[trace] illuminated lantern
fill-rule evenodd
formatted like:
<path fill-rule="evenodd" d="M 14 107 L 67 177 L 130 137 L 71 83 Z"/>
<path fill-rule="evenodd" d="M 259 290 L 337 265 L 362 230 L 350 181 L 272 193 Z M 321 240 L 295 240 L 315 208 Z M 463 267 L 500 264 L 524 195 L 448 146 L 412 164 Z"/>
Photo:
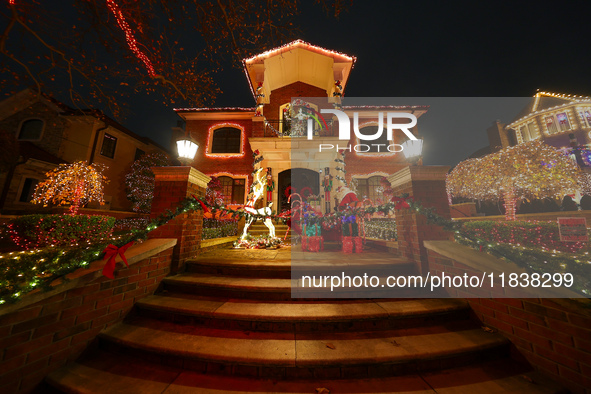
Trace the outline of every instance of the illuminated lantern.
<path fill-rule="evenodd" d="M 409 140 L 405 141 L 402 145 L 403 149 L 402 151 L 406 159 L 410 162 L 414 164 L 418 163 L 418 162 L 422 156 L 423 142 L 421 138 L 416 140 Z"/>
<path fill-rule="evenodd" d="M 177 141 L 177 147 L 179 159 L 183 164 L 190 165 L 194 158 L 196 154 L 197 150 L 199 146 L 191 137 L 187 135 L 187 136 Z"/>

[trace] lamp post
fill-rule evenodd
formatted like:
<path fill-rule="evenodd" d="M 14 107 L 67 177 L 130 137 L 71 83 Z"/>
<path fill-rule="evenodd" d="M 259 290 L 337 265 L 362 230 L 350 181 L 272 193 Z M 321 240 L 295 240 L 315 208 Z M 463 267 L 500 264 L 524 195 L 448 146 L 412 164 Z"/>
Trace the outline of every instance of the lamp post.
<path fill-rule="evenodd" d="M 409 139 L 402 144 L 403 149 L 403 153 L 407 161 L 414 165 L 417 165 L 422 156 L 423 143 L 423 139 L 411 140 Z"/>
<path fill-rule="evenodd" d="M 178 157 L 182 164 L 189 166 L 192 162 L 196 154 L 198 148 L 198 144 L 188 135 L 183 138 L 179 139 L 176 143 L 177 143 Z"/>

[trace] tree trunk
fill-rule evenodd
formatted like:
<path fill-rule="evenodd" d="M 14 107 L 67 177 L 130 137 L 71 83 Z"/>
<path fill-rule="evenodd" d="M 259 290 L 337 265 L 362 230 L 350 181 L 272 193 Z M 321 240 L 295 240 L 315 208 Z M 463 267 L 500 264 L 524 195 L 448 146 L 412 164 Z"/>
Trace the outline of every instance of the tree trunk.
<path fill-rule="evenodd" d="M 512 221 L 516 220 L 516 203 L 513 188 L 508 188 L 510 189 L 505 190 L 503 194 L 504 201 L 505 215 L 505 219 L 508 221 Z"/>

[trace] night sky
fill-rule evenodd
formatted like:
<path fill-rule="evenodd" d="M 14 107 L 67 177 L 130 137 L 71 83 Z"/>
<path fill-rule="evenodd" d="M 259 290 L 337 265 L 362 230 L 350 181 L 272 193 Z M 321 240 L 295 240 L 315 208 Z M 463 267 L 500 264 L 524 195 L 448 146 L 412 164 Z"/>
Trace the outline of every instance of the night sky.
<path fill-rule="evenodd" d="M 352 6 L 337 19 L 325 15 L 319 6 L 306 3 L 296 21 L 302 29 L 301 38 L 310 43 L 356 56 L 357 62 L 345 91 L 348 97 L 531 97 L 537 90 L 591 96 L 591 82 L 589 45 L 591 13 L 591 2 L 586 1 L 450 2 L 354 1 Z M 495 119 L 509 122 L 528 100 L 490 100 L 473 100 L 452 101 L 464 107 L 451 117 L 438 119 L 426 128 L 420 129 L 425 139 L 425 164 L 455 164 L 487 144 L 486 129 Z M 171 129 L 179 118 L 171 109 L 154 102 L 151 97 L 135 97 L 130 104 L 132 113 L 123 123 L 138 134 L 145 135 L 168 147 Z M 224 93 L 217 98 L 216 106 L 255 106 L 242 68 L 229 64 L 216 78 Z"/>

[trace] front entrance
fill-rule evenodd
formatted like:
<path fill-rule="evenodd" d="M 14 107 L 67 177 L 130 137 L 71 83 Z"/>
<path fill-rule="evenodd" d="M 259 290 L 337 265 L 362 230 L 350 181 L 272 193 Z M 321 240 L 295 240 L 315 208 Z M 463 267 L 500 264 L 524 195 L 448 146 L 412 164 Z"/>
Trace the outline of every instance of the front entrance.
<path fill-rule="evenodd" d="M 290 204 L 288 204 L 288 198 L 291 193 L 309 194 L 318 195 L 319 193 L 319 173 L 310 169 L 298 168 L 295 168 L 283 171 L 278 174 L 278 199 L 279 203 L 278 212 L 286 210 L 290 208 Z"/>

